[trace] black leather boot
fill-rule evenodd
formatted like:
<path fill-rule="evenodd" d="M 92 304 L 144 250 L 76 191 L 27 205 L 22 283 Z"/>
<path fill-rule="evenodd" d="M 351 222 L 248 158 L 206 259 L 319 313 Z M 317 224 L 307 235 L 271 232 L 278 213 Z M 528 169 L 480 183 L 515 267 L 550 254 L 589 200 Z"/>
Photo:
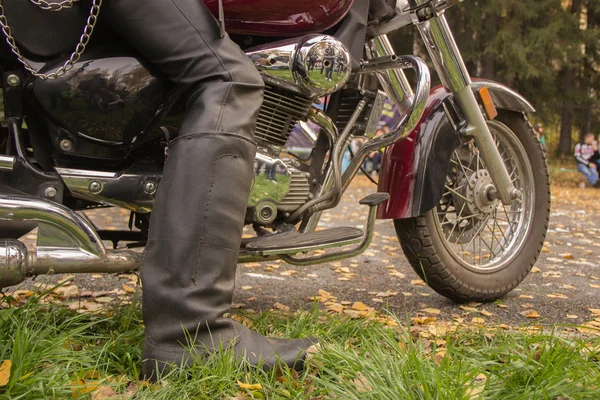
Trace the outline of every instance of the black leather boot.
<path fill-rule="evenodd" d="M 235 354 L 253 364 L 263 363 L 269 369 L 279 359 L 290 367 L 302 368 L 306 349 L 312 345 L 312 340 L 288 340 L 267 338 L 223 316 L 230 308 L 233 294 L 236 265 L 253 172 L 255 148 L 252 138 L 262 100 L 264 83 L 248 58 L 228 36 L 222 37 L 217 22 L 201 0 L 111 0 L 103 3 L 103 16 L 119 34 L 175 83 L 190 87 L 189 112 L 177 138 L 170 143 L 169 154 L 152 213 L 148 242 L 142 259 L 141 274 L 143 286 L 143 315 L 146 331 L 143 353 L 143 376 L 153 379 L 168 364 L 187 365 L 195 355 L 213 352 L 221 347 L 232 347 Z"/>
<path fill-rule="evenodd" d="M 234 288 L 234 280 L 247 202 L 251 185 L 255 147 L 251 141 L 239 135 L 219 133 L 209 133 L 185 136 L 174 140 L 169 148 L 169 155 L 152 217 L 149 239 L 144 255 L 141 273 L 143 285 L 143 314 L 146 331 L 143 353 L 143 372 L 146 377 L 156 377 L 157 368 L 162 369 L 165 363 L 185 364 L 191 361 L 189 337 L 195 339 L 191 349 L 201 354 L 232 346 L 235 354 L 253 364 L 264 362 L 267 368 L 273 367 L 278 357 L 288 366 L 301 369 L 307 348 L 312 344 L 310 340 L 287 340 L 266 338 L 234 321 L 223 317 L 230 309 Z"/>

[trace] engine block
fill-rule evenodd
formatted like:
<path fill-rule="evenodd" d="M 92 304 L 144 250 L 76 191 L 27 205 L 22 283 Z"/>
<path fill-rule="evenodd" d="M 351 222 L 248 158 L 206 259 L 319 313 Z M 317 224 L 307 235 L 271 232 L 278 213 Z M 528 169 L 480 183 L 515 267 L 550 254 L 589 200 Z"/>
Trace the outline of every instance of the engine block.
<path fill-rule="evenodd" d="M 259 146 L 273 145 L 278 146 L 285 146 L 290 134 L 299 120 L 305 119 L 312 105 L 311 99 L 295 92 L 278 87 L 267 83 L 265 87 L 264 101 L 258 115 L 257 126 L 255 133 L 255 139 Z"/>
<path fill-rule="evenodd" d="M 293 166 L 291 161 L 286 161 L 259 153 L 255 157 L 255 176 L 248 206 L 248 218 L 253 222 L 263 225 L 267 225 L 273 222 L 279 213 L 285 213 L 294 211 L 308 200 L 310 196 L 309 174 L 301 171 Z"/>

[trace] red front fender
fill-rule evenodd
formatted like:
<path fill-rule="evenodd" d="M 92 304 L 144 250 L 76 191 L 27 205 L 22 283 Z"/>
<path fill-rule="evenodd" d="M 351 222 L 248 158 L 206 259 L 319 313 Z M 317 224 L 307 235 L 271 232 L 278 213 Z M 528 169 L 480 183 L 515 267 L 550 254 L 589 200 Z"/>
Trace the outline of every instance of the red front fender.
<path fill-rule="evenodd" d="M 451 95 L 441 85 L 431 90 L 425 111 L 415 130 L 405 139 L 387 148 L 382 161 L 378 191 L 390 193 L 390 199 L 379 207 L 377 217 L 381 219 L 399 219 L 419 216 L 434 208 L 442 197 L 452 153 L 460 144 L 459 135 L 450 122 L 443 108 L 443 101 Z M 484 85 L 488 87 L 491 96 L 497 108 L 525 113 L 536 111 L 529 102 L 520 95 L 509 88 L 493 81 L 478 80 L 472 83 L 473 89 L 478 89 Z"/>

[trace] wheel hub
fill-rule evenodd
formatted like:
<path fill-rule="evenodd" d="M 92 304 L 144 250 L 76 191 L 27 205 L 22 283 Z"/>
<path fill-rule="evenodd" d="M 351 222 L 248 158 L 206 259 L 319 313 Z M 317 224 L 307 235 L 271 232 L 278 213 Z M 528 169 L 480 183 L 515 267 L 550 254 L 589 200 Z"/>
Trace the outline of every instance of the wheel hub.
<path fill-rule="evenodd" d="M 498 197 L 497 192 L 488 171 L 483 169 L 472 174 L 469 178 L 466 187 L 466 196 L 469 200 L 467 206 L 472 214 L 477 214 L 477 218 L 481 220 L 485 219 L 487 214 L 491 213 L 496 209 L 498 202 Z"/>

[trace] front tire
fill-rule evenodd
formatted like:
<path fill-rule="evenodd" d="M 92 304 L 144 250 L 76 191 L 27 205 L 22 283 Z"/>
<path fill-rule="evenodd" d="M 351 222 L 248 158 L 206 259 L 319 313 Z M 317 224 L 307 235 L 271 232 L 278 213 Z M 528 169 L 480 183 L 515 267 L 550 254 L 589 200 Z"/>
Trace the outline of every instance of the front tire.
<path fill-rule="evenodd" d="M 503 296 L 518 286 L 528 274 L 540 254 L 548 227 L 550 212 L 550 182 L 545 156 L 542 147 L 526 117 L 519 113 L 502 111 L 496 119 L 488 123 L 515 186 L 522 192 L 522 196 L 511 205 L 505 206 L 488 193 L 491 186 L 489 175 L 473 141 L 466 143 L 454 152 L 446 181 L 446 190 L 438 206 L 424 215 L 415 218 L 395 220 L 395 229 L 404 252 L 414 270 L 428 285 L 441 295 L 458 302 L 477 301 L 492 301 Z"/>

